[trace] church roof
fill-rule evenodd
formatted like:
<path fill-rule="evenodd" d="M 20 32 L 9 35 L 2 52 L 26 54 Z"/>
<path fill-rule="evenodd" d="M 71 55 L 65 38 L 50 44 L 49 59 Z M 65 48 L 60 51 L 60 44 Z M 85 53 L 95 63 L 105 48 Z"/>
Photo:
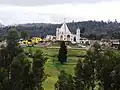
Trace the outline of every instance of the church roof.
<path fill-rule="evenodd" d="M 60 32 L 64 32 L 70 34 L 71 33 L 66 23 L 64 22 L 60 29 L 59 30 Z"/>

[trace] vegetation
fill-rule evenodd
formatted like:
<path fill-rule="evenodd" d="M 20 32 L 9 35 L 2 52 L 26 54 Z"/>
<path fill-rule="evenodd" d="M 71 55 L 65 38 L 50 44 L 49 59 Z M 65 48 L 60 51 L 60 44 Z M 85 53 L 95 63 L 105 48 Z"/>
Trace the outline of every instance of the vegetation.
<path fill-rule="evenodd" d="M 61 71 L 60 74 L 60 76 L 58 76 L 58 80 L 56 84 L 55 85 L 55 90 L 74 90 L 74 86 L 73 79 L 71 75 L 69 75 L 63 71 Z"/>
<path fill-rule="evenodd" d="M 57 77 L 59 76 L 60 72 L 60 71 L 64 70 L 68 74 L 74 75 L 74 68 L 77 63 L 77 60 L 80 58 L 76 56 L 80 56 L 87 53 L 86 52 L 85 50 L 80 50 L 74 49 L 76 50 L 72 49 L 68 49 L 68 56 L 67 54 L 68 58 L 68 61 L 64 64 L 63 65 L 59 62 L 57 58 L 59 50 L 60 49 L 52 48 L 53 49 L 49 48 L 43 48 L 35 47 L 31 47 L 32 51 L 35 52 L 35 51 L 40 49 L 44 54 L 44 56 L 48 58 L 48 59 L 45 65 L 45 72 L 48 76 L 46 80 L 43 82 L 43 86 L 45 90 L 52 90 L 54 89 L 54 85 L 57 81 Z M 29 52 L 29 47 L 27 47 L 23 50 L 25 50 L 25 52 Z M 54 58 L 54 62 L 53 64 L 53 60 Z"/>
<path fill-rule="evenodd" d="M 46 78 L 46 76 L 44 70 L 44 65 L 47 59 L 47 58 L 44 57 L 43 53 L 39 50 L 37 50 L 34 55 L 33 58 L 33 62 L 32 66 L 33 64 L 32 71 L 31 77 L 32 75 L 31 79 L 32 77 L 32 82 L 31 86 L 33 86 L 31 90 L 44 90 L 43 87 L 42 82 L 43 84 L 43 82 Z"/>
<path fill-rule="evenodd" d="M 73 22 L 67 23 L 67 24 L 69 28 L 72 33 L 76 33 L 76 29 L 79 28 L 81 29 L 81 34 L 83 38 L 83 36 L 85 37 L 89 37 L 89 39 L 94 39 L 109 38 L 115 38 L 119 39 L 120 37 L 120 27 L 119 29 L 120 23 L 116 22 L 118 21 L 116 20 L 113 22 L 109 20 L 108 22 L 101 21 L 97 21 L 93 20 L 95 21 L 87 21 L 77 22 Z M 12 28 L 16 28 L 17 30 L 21 32 L 23 31 L 28 32 L 29 35 L 32 36 L 38 36 L 45 37 L 47 35 L 55 35 L 56 31 L 56 28 L 58 28 L 62 25 L 60 24 L 53 24 L 37 23 L 34 23 L 30 24 L 24 24 L 16 26 L 11 26 L 1 27 L 0 30 L 0 37 L 1 35 L 0 39 L 2 40 L 3 39 L 2 36 L 4 37 L 7 36 L 8 31 Z"/>
<path fill-rule="evenodd" d="M 29 38 L 28 32 L 26 31 L 21 31 L 21 38 L 23 38 L 25 40 Z"/>
<path fill-rule="evenodd" d="M 60 45 L 59 54 L 58 55 L 58 59 L 62 64 L 67 61 L 67 48 L 64 41 L 62 41 Z"/>
<path fill-rule="evenodd" d="M 67 50 L 65 43 L 66 42 L 61 42 L 61 44 L 60 49 L 50 48 L 25 47 L 23 51 L 23 49 L 19 47 L 17 43 L 19 38 L 21 37 L 18 32 L 14 29 L 13 29 L 9 31 L 7 38 L 7 46 L 1 47 L 0 52 L 0 90 L 49 90 L 53 90 L 55 87 L 55 90 L 119 90 L 120 88 L 120 79 L 119 81 L 120 75 L 120 59 L 119 61 L 120 55 L 120 51 L 118 50 L 114 50 L 110 48 L 109 47 L 103 50 L 101 46 L 96 42 L 88 51 L 78 49 L 78 50 L 69 49 Z M 68 59 L 68 60 L 65 64 L 66 59 Z M 84 53 L 84 58 L 83 56 Z"/>
<path fill-rule="evenodd" d="M 32 57 L 30 57 L 17 45 L 17 41 L 19 38 L 18 32 L 14 29 L 14 30 L 9 31 L 7 38 L 7 46 L 1 49 L 0 52 L 0 86 L 0 90 L 43 90 L 42 83 L 46 78 L 46 76 L 44 72 L 44 65 L 46 61 L 46 59 L 40 50 L 37 50 L 33 55 L 32 53 Z"/>
<path fill-rule="evenodd" d="M 118 90 L 120 89 L 119 84 L 120 86 L 119 79 L 119 67 L 120 63 L 119 59 L 120 57 L 120 53 L 114 50 L 110 49 L 109 48 L 105 50 L 105 51 L 101 49 L 101 46 L 97 43 L 95 43 L 93 47 L 89 50 L 88 51 L 85 58 L 83 60 L 79 60 L 76 66 L 75 71 L 75 75 L 72 77 L 74 77 L 72 80 L 68 79 L 72 82 L 69 84 L 66 82 L 68 87 L 72 83 L 74 84 L 72 85 L 75 90 L 95 90 L 93 89 L 98 90 Z M 59 82 L 64 80 L 66 78 L 61 78 Z M 67 90 L 63 88 L 63 89 L 60 90 Z"/>

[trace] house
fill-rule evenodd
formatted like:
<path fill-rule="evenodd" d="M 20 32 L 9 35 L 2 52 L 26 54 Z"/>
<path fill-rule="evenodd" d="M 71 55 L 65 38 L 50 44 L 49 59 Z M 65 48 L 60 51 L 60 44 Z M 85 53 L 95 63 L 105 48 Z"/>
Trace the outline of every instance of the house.
<path fill-rule="evenodd" d="M 120 44 L 119 39 L 102 39 L 101 41 L 101 45 L 106 46 L 113 47 L 111 48 L 117 49 L 119 45 Z"/>
<path fill-rule="evenodd" d="M 115 49 L 118 49 L 119 45 L 120 44 L 119 39 L 112 39 L 111 41 L 110 39 L 111 45 L 111 47 Z"/>
<path fill-rule="evenodd" d="M 85 44 L 89 45 L 90 43 L 90 41 L 86 38 L 80 38 L 80 44 Z"/>
<path fill-rule="evenodd" d="M 47 41 L 55 41 L 56 40 L 56 36 L 51 35 L 47 35 L 46 38 Z"/>

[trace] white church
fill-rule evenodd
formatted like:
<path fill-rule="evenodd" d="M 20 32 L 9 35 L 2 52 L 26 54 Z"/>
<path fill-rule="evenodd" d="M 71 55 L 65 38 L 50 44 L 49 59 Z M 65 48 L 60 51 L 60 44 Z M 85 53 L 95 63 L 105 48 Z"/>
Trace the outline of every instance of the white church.
<path fill-rule="evenodd" d="M 69 29 L 66 23 L 65 24 L 65 20 L 64 22 L 61 27 L 62 28 L 57 28 L 56 32 L 56 36 L 48 35 L 46 36 L 46 40 L 50 40 L 61 41 L 70 41 L 72 43 L 80 43 L 81 41 L 80 31 L 79 27 L 76 31 L 76 34 L 72 34 Z"/>

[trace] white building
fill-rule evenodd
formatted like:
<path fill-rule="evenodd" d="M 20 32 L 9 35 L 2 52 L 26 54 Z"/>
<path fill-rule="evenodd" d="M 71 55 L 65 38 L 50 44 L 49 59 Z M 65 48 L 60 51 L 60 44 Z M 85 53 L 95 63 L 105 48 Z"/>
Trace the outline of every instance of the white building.
<path fill-rule="evenodd" d="M 59 41 L 69 41 L 73 43 L 80 43 L 80 37 L 81 39 L 80 35 L 80 31 L 79 27 L 76 31 L 76 34 L 72 34 L 69 29 L 66 23 L 64 22 L 62 26 L 60 27 L 62 28 L 57 28 L 56 33 L 56 40 Z M 53 36 L 49 35 L 46 36 L 47 41 L 48 39 L 51 40 Z"/>
<path fill-rule="evenodd" d="M 80 44 L 88 44 L 89 46 L 90 42 L 87 38 L 86 38 L 80 38 Z"/>
<path fill-rule="evenodd" d="M 56 36 L 51 35 L 47 35 L 46 38 L 46 40 L 53 40 L 51 41 L 56 40 Z"/>

